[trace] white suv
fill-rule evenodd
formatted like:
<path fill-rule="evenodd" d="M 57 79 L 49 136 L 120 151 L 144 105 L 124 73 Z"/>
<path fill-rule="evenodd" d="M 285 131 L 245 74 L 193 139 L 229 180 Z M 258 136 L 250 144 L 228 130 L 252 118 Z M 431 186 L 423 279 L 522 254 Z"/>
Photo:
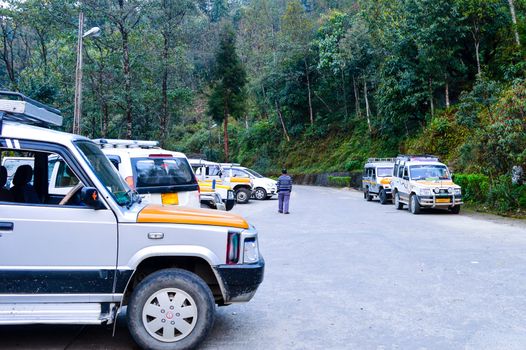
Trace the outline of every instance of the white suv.
<path fill-rule="evenodd" d="M 137 193 L 130 188 L 98 146 L 88 138 L 26 124 L 35 122 L 42 126 L 62 125 L 61 112 L 31 100 L 20 94 L 1 92 L 0 97 L 0 159 L 6 156 L 32 157 L 35 163 L 20 165 L 15 171 L 11 189 L 1 188 L 0 209 L 0 325 L 49 324 L 76 324 L 105 325 L 113 323 L 125 305 L 129 332 L 142 349 L 181 349 L 196 348 L 206 337 L 215 322 L 216 306 L 250 301 L 263 279 L 264 261 L 259 252 L 257 230 L 242 217 L 219 211 L 145 203 Z M 63 160 L 74 185 L 66 195 L 50 195 L 49 190 L 49 162 Z M 1 99 L 1 95 L 7 95 L 9 99 Z"/>
<path fill-rule="evenodd" d="M 410 212 L 414 214 L 419 214 L 422 208 L 439 208 L 446 209 L 455 214 L 460 213 L 460 206 L 463 205 L 461 187 L 453 183 L 448 167 L 439 161 L 437 157 L 425 155 L 423 156 L 410 156 L 405 155 L 396 157 L 391 184 L 395 208 L 401 210 L 404 205 L 408 205 Z"/>
<path fill-rule="evenodd" d="M 196 208 L 200 208 L 199 186 L 187 158 L 183 153 L 170 151 L 159 148 L 157 141 L 137 141 L 129 140 L 97 139 L 93 141 L 101 146 L 102 151 L 119 171 L 130 187 L 134 188 L 147 201 L 155 204 L 188 206 Z"/>
<path fill-rule="evenodd" d="M 221 163 L 223 170 L 227 172 L 227 174 L 231 171 L 231 176 L 236 177 L 246 177 L 251 179 L 253 184 L 253 189 L 252 196 L 256 199 L 260 200 L 269 199 L 277 194 L 277 185 L 275 180 L 266 177 L 248 168 L 244 167 L 239 164 L 227 163 Z"/>

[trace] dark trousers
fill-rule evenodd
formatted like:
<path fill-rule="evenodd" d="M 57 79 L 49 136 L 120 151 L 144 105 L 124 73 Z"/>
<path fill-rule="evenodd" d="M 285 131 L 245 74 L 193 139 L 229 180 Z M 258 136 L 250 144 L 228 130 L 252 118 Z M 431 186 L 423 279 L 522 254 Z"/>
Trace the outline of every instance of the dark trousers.
<path fill-rule="evenodd" d="M 278 195 L 279 211 L 281 212 L 285 212 L 285 213 L 289 212 L 289 206 L 290 196 L 290 192 L 279 192 Z"/>

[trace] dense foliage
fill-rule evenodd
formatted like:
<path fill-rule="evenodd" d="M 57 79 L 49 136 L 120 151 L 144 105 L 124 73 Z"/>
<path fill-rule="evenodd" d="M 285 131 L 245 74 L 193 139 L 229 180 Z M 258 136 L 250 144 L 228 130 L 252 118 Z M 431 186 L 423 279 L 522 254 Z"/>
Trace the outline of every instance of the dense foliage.
<path fill-rule="evenodd" d="M 95 25 L 102 28 L 102 36 L 85 40 L 84 87 L 82 133 L 91 137 L 158 139 L 167 147 L 217 160 L 225 160 L 224 128 L 228 125 L 230 159 L 252 165 L 263 171 L 274 171 L 285 165 L 297 172 L 348 171 L 360 168 L 367 156 L 393 156 L 400 152 L 423 152 L 438 154 L 457 171 L 484 174 L 493 189 L 515 164 L 526 168 L 526 79 L 526 0 L 139 0 L 27 0 L 23 1 L 7 0 L 0 4 L 0 83 L 3 88 L 19 90 L 62 109 L 66 117 L 65 130 L 71 129 L 74 89 L 75 55 L 78 14 L 82 10 L 86 19 L 86 29 Z M 235 90 L 223 86 L 220 67 L 234 67 Z M 232 110 L 225 111 L 225 96 L 234 91 Z"/>

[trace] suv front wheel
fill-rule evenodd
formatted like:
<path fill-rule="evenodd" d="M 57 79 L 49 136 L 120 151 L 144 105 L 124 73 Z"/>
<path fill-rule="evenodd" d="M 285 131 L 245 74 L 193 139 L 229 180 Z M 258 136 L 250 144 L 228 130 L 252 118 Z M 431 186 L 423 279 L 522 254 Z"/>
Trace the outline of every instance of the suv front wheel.
<path fill-rule="evenodd" d="M 154 273 L 148 276 L 136 287 L 131 296 L 127 311 L 128 327 L 132 336 L 139 346 L 146 349 L 173 350 L 194 348 L 203 341 L 213 326 L 215 315 L 215 303 L 210 289 L 202 279 L 196 275 L 187 271 L 179 269 L 165 269 Z"/>
<path fill-rule="evenodd" d="M 263 200 L 267 199 L 267 193 L 265 189 L 260 187 L 257 187 L 254 193 L 254 197 L 258 200 Z"/>

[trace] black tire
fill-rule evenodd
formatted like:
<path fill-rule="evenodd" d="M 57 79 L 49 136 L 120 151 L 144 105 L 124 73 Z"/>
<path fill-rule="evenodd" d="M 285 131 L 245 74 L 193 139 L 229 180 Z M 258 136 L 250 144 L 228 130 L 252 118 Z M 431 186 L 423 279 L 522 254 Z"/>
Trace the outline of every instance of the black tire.
<path fill-rule="evenodd" d="M 395 191 L 394 196 L 394 204 L 396 209 L 398 210 L 402 210 L 404 205 L 400 201 L 400 197 L 398 191 Z"/>
<path fill-rule="evenodd" d="M 369 189 L 367 188 L 364 193 L 364 197 L 366 200 L 367 201 L 372 201 L 373 197 L 371 194 L 370 196 Z"/>
<path fill-rule="evenodd" d="M 213 326 L 215 318 L 215 304 L 213 296 L 209 288 L 201 278 L 194 274 L 185 270 L 173 268 L 161 270 L 153 273 L 140 282 L 131 295 L 127 310 L 127 321 L 129 330 L 136 343 L 143 349 L 173 350 L 192 349 L 198 346 L 206 337 Z M 183 338 L 179 340 L 169 342 L 158 340 L 151 335 L 146 328 L 143 321 L 143 310 L 147 301 L 155 294 L 167 288 L 175 288 L 180 290 L 187 294 L 192 298 L 197 310 L 195 324 L 189 333 Z"/>
<path fill-rule="evenodd" d="M 263 200 L 267 199 L 267 191 L 263 188 L 259 187 L 255 189 L 254 194 L 254 198 L 258 200 Z"/>
<path fill-rule="evenodd" d="M 251 194 L 251 192 L 249 189 L 245 188 L 241 188 L 237 190 L 236 190 L 235 194 L 237 203 L 240 204 L 245 204 L 249 202 Z"/>
<path fill-rule="evenodd" d="M 418 201 L 417 195 L 413 194 L 410 196 L 409 203 L 409 209 L 411 213 L 416 215 L 420 214 L 421 210 L 421 207 Z"/>
<path fill-rule="evenodd" d="M 459 214 L 460 212 L 460 207 L 461 209 L 460 205 L 455 205 L 457 206 L 453 206 L 449 208 L 450 212 L 454 214 Z"/>
<path fill-rule="evenodd" d="M 379 195 L 379 199 L 381 204 L 384 205 L 388 203 L 388 197 L 386 192 L 385 189 L 381 189 Z"/>

